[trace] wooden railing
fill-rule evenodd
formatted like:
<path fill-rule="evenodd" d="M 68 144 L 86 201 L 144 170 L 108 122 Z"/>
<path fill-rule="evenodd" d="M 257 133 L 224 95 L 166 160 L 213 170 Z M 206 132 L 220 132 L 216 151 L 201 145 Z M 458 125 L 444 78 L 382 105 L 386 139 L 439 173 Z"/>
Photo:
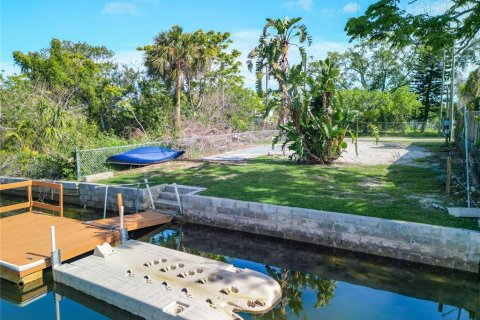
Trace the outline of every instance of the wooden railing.
<path fill-rule="evenodd" d="M 31 212 L 33 207 L 45 209 L 54 211 L 59 213 L 59 217 L 63 217 L 63 185 L 61 184 L 52 183 L 41 181 L 36 181 L 29 180 L 25 181 L 17 182 L 12 183 L 0 184 L 0 191 L 26 187 L 27 189 L 27 196 L 28 201 L 11 205 L 4 206 L 0 206 L 0 214 L 16 210 L 28 208 L 28 211 Z M 58 190 L 59 196 L 59 205 L 56 205 L 35 201 L 32 200 L 32 187 L 36 187 L 49 188 Z"/>

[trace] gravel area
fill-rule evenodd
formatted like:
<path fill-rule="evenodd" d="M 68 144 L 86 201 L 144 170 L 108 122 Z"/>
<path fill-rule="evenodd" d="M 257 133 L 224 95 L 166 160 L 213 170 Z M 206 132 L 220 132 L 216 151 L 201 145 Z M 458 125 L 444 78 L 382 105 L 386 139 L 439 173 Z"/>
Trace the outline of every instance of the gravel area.
<path fill-rule="evenodd" d="M 355 147 L 353 144 L 349 143 L 347 148 L 335 163 L 342 164 L 376 165 L 385 164 L 405 164 L 409 165 L 416 164 L 414 160 L 419 158 L 423 158 L 431 155 L 431 153 L 426 151 L 423 147 L 413 146 L 407 143 L 379 142 L 376 145 L 374 141 L 364 140 L 359 140 L 358 147 L 358 157 L 355 152 Z"/>
<path fill-rule="evenodd" d="M 421 147 L 413 146 L 406 142 L 380 141 L 377 145 L 372 139 L 360 139 L 358 143 L 358 157 L 355 153 L 355 146 L 348 140 L 348 146 L 339 159 L 334 162 L 338 164 L 377 165 L 384 164 L 407 164 L 412 165 L 416 164 L 414 159 L 427 157 L 432 154 Z M 276 145 L 274 149 L 268 145 L 262 145 L 258 146 L 252 147 L 232 151 L 216 155 L 205 157 L 202 160 L 221 161 L 240 161 L 268 155 L 283 155 L 280 145 Z"/>

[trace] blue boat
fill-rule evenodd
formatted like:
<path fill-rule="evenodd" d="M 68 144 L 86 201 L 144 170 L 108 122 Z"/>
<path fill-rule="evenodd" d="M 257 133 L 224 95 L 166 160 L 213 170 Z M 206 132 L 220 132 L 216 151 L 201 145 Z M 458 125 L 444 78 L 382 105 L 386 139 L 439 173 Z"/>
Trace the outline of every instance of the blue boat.
<path fill-rule="evenodd" d="M 107 162 L 114 164 L 135 165 L 147 165 L 159 163 L 175 159 L 179 157 L 184 154 L 184 150 L 173 150 L 168 148 L 156 146 L 146 146 L 137 148 L 112 156 L 107 159 Z"/>

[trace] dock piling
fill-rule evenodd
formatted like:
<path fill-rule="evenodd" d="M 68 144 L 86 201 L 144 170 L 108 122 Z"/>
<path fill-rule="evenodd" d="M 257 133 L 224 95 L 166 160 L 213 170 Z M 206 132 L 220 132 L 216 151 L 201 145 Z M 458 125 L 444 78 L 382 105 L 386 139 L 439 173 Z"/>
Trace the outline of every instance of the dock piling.
<path fill-rule="evenodd" d="M 125 227 L 124 229 L 124 207 L 122 206 L 119 207 L 120 217 L 120 242 L 123 243 L 127 241 L 128 239 L 128 231 Z"/>
<path fill-rule="evenodd" d="M 56 241 L 55 230 L 55 226 L 51 226 L 50 228 L 51 238 L 51 262 L 52 268 L 54 268 L 60 266 L 61 262 L 60 254 L 60 250 L 56 248 Z"/>

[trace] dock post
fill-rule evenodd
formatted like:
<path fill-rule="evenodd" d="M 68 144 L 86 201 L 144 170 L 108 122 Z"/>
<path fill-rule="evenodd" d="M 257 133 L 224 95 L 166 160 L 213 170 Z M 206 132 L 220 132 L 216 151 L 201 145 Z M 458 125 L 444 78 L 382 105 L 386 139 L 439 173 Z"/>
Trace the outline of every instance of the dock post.
<path fill-rule="evenodd" d="M 55 230 L 55 226 L 51 226 L 50 228 L 51 234 L 51 264 L 52 268 L 54 268 L 60 266 L 61 262 L 60 251 L 59 249 L 56 249 L 56 243 Z"/>
<path fill-rule="evenodd" d="M 152 207 L 153 210 L 155 210 L 155 206 L 151 191 L 148 180 L 149 179 L 145 178 L 144 181 L 146 185 L 146 187 L 149 197 Z"/>
<path fill-rule="evenodd" d="M 183 209 L 182 207 L 180 198 L 178 190 L 176 183 L 173 183 L 175 193 L 179 209 L 181 214 L 183 215 Z"/>
<path fill-rule="evenodd" d="M 124 229 L 124 208 L 122 205 L 120 208 L 119 206 L 120 218 L 120 241 L 122 244 L 128 240 L 128 231 L 125 227 Z"/>
<path fill-rule="evenodd" d="M 106 185 L 105 190 L 104 204 L 103 219 L 107 219 L 106 218 L 107 203 L 108 191 L 109 185 Z"/>

